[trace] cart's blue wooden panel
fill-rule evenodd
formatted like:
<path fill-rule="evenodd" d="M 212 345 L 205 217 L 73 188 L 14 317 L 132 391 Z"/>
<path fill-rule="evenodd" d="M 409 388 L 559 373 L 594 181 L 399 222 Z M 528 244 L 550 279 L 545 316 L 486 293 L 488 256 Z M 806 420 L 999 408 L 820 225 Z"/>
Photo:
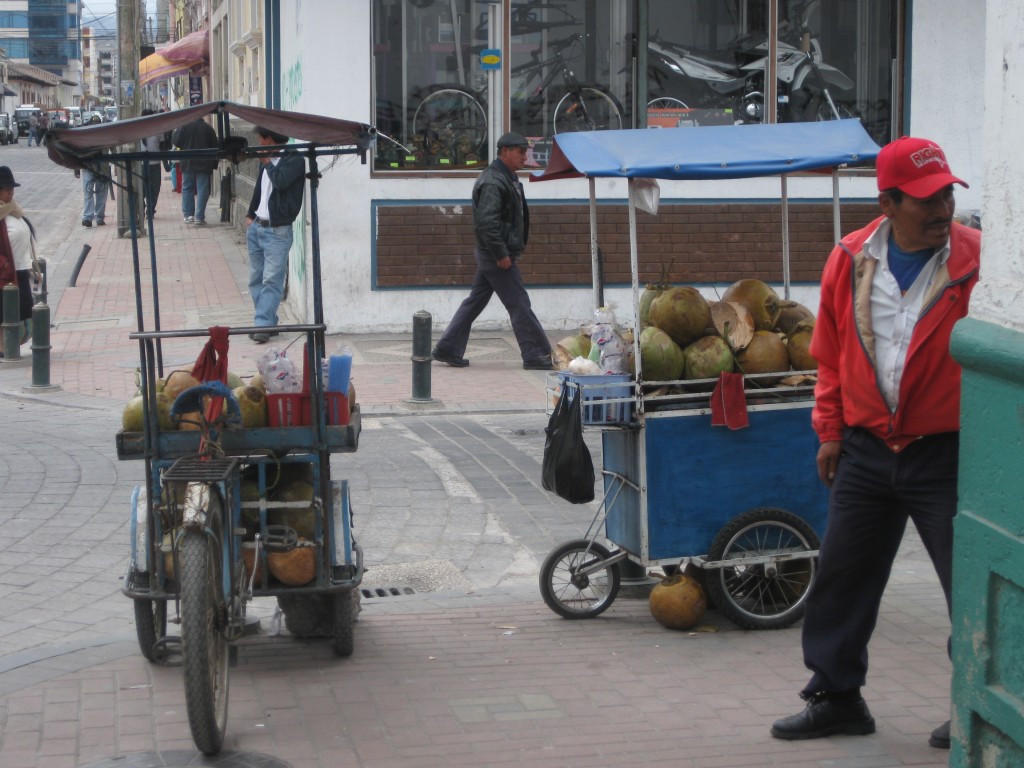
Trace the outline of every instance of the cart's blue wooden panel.
<path fill-rule="evenodd" d="M 815 459 L 818 443 L 810 424 L 810 402 L 753 410 L 749 411 L 750 427 L 739 430 L 710 426 L 710 412 L 691 411 L 647 416 L 641 432 L 609 434 L 605 441 L 605 466 L 631 466 L 637 475 L 642 464 L 629 442 L 644 442 L 646 473 L 639 481 L 646 490 L 646 522 L 644 526 L 644 499 L 634 494 L 609 507 L 605 532 L 610 540 L 650 561 L 706 554 L 715 535 L 729 520 L 755 507 L 777 507 L 800 515 L 820 536 L 826 523 L 828 490 L 817 478 Z"/>

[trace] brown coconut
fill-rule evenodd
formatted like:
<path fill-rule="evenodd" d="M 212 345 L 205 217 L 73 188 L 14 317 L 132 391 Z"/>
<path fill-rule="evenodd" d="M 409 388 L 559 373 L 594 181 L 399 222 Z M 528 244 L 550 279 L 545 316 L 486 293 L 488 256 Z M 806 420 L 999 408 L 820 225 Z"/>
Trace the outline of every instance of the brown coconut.
<path fill-rule="evenodd" d="M 687 575 L 680 573 L 666 578 L 652 588 L 649 598 L 649 605 L 653 617 L 664 626 L 671 629 L 684 630 L 695 626 L 703 617 L 707 607 L 704 592 L 697 580 Z"/>
<path fill-rule="evenodd" d="M 771 331 L 759 330 L 754 335 L 747 347 L 736 355 L 736 362 L 738 370 L 745 374 L 761 374 L 788 371 L 790 362 L 785 343 L 778 334 Z"/>
<path fill-rule="evenodd" d="M 778 318 L 775 325 L 776 330 L 788 335 L 794 331 L 797 324 L 802 321 L 809 320 L 814 320 L 814 314 L 810 309 L 803 305 L 792 301 L 784 302 Z"/>
<path fill-rule="evenodd" d="M 243 428 L 250 428 L 265 427 L 268 422 L 268 411 L 266 394 L 264 390 L 251 385 L 244 385 L 233 389 L 233 393 L 239 404 Z"/>
<path fill-rule="evenodd" d="M 174 400 L 183 392 L 192 387 L 197 386 L 201 383 L 186 370 L 176 370 L 167 376 L 164 387 L 164 392 L 173 404 Z"/>
<path fill-rule="evenodd" d="M 267 565 L 272 576 L 282 583 L 288 586 L 303 586 L 314 580 L 316 569 L 315 559 L 316 553 L 315 548 L 311 546 L 298 546 L 287 552 L 270 552 L 267 557 Z M 300 545 L 304 542 L 308 543 L 305 539 L 299 539 Z"/>
<path fill-rule="evenodd" d="M 722 296 L 722 300 L 728 302 L 734 302 L 744 305 L 748 310 L 753 318 L 756 330 L 771 330 L 775 325 L 782 308 L 782 302 L 776 293 L 769 285 L 758 279 L 746 278 L 737 281 L 730 286 Z"/>
<path fill-rule="evenodd" d="M 787 350 L 792 368 L 798 371 L 817 370 L 818 366 L 817 360 L 812 356 L 809 349 L 814 329 L 814 322 L 805 320 L 798 323 L 787 339 Z"/>
<path fill-rule="evenodd" d="M 717 333 L 727 339 L 731 348 L 735 351 L 742 349 L 747 345 L 753 336 L 755 329 L 753 317 L 748 309 L 742 304 L 736 302 L 720 301 L 715 301 L 709 303 L 713 325 Z"/>
<path fill-rule="evenodd" d="M 693 287 L 686 286 L 672 288 L 664 292 L 652 301 L 650 311 L 651 324 L 668 334 L 682 348 L 704 335 L 707 328 L 712 325 L 710 308 L 706 299 Z"/>

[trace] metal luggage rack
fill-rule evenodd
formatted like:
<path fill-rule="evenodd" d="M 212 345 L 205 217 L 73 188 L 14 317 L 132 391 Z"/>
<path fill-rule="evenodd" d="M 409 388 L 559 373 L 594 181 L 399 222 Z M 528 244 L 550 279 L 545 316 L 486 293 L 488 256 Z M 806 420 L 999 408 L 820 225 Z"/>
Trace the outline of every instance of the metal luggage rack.
<path fill-rule="evenodd" d="M 185 456 L 176 460 L 173 465 L 164 472 L 162 477 L 163 481 L 200 482 L 210 483 L 227 482 L 236 470 L 239 463 L 237 458 L 224 458 L 197 456 Z"/>
<path fill-rule="evenodd" d="M 782 373 L 744 374 L 744 389 L 748 405 L 813 400 L 817 371 L 809 370 Z M 644 410 L 649 411 L 709 408 L 711 396 L 718 379 L 704 379 L 644 382 L 642 386 Z M 801 376 L 799 383 L 782 384 L 780 380 L 788 379 Z"/>

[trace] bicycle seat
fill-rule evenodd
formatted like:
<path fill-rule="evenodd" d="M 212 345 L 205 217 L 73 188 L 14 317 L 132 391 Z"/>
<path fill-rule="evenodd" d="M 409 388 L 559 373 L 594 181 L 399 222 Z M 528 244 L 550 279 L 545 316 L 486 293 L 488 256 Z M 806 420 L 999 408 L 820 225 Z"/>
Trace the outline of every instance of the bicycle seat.
<path fill-rule="evenodd" d="M 171 419 L 178 422 L 183 414 L 199 411 L 203 411 L 203 399 L 208 396 L 218 396 L 223 398 L 228 412 L 225 421 L 229 423 L 241 423 L 240 406 L 232 391 L 224 383 L 217 381 L 211 381 L 186 389 L 176 398 L 171 407 L 170 412 Z"/>

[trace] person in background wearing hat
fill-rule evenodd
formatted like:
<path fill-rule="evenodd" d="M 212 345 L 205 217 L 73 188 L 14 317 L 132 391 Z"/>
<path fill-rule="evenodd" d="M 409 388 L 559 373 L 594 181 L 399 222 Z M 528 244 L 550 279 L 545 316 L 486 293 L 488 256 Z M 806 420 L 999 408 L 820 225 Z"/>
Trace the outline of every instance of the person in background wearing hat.
<path fill-rule="evenodd" d="M 808 702 L 803 712 L 774 722 L 771 735 L 786 740 L 819 738 L 833 734 L 863 735 L 875 732 L 875 723 L 860 692 L 867 676 L 868 644 L 878 616 L 880 602 L 909 517 L 913 521 L 936 570 L 949 609 L 951 601 L 953 518 L 956 512 L 960 415 L 961 369 L 949 352 L 951 330 L 968 312 L 969 297 L 979 277 L 980 232 L 954 222 L 954 184 L 968 185 L 952 174 L 942 148 L 926 139 L 903 137 L 882 148 L 876 161 L 881 217 L 841 241 L 828 258 L 822 277 L 820 306 L 810 351 L 819 363 L 812 422 L 820 442 L 817 458 L 818 478 L 830 488 L 828 523 L 820 549 L 817 571 L 808 595 L 802 635 L 804 663 L 813 674 L 800 695 Z M 931 732 L 930 746 L 948 749 L 950 725 L 948 721 Z"/>
<path fill-rule="evenodd" d="M 217 156 L 186 159 L 179 163 L 182 173 L 182 208 L 184 223 L 193 223 L 197 226 L 204 226 L 206 222 L 206 207 L 210 195 L 212 174 L 218 164 Z M 172 140 L 175 147 L 184 150 L 207 149 L 217 148 L 219 144 L 216 131 L 201 118 L 174 130 Z"/>
<path fill-rule="evenodd" d="M 523 190 L 516 173 L 524 167 L 528 142 L 521 134 L 510 132 L 500 137 L 497 143 L 498 156 L 477 178 L 472 193 L 477 269 L 469 296 L 463 301 L 432 353 L 433 359 L 457 367 L 469 366 L 469 362 L 464 356 L 472 324 L 496 293 L 508 312 L 526 369 L 550 370 L 552 366 L 550 342 L 534 313 L 517 264 L 527 244 L 529 223 L 528 209 Z"/>
<path fill-rule="evenodd" d="M 31 278 L 33 268 L 35 232 L 31 224 L 14 198 L 14 188 L 20 186 L 14 179 L 11 169 L 7 166 L 0 166 L 0 317 L 2 317 L 4 286 L 14 284 L 18 286 L 19 320 L 24 321 L 30 319 L 32 314 Z M 3 335 L 0 333 L 0 357 L 3 357 Z"/>
<path fill-rule="evenodd" d="M 288 263 L 288 256 L 293 237 L 292 226 L 302 207 L 305 177 L 305 165 L 300 155 L 294 149 L 282 152 L 260 155 L 259 160 L 261 164 L 246 218 L 249 265 L 249 290 L 255 309 L 254 326 L 274 326 L 278 324 L 278 308 L 283 296 Z M 289 137 L 258 126 L 256 130 L 259 146 L 283 145 L 288 143 Z M 259 344 L 266 343 L 276 331 L 250 333 L 250 339 Z"/>

